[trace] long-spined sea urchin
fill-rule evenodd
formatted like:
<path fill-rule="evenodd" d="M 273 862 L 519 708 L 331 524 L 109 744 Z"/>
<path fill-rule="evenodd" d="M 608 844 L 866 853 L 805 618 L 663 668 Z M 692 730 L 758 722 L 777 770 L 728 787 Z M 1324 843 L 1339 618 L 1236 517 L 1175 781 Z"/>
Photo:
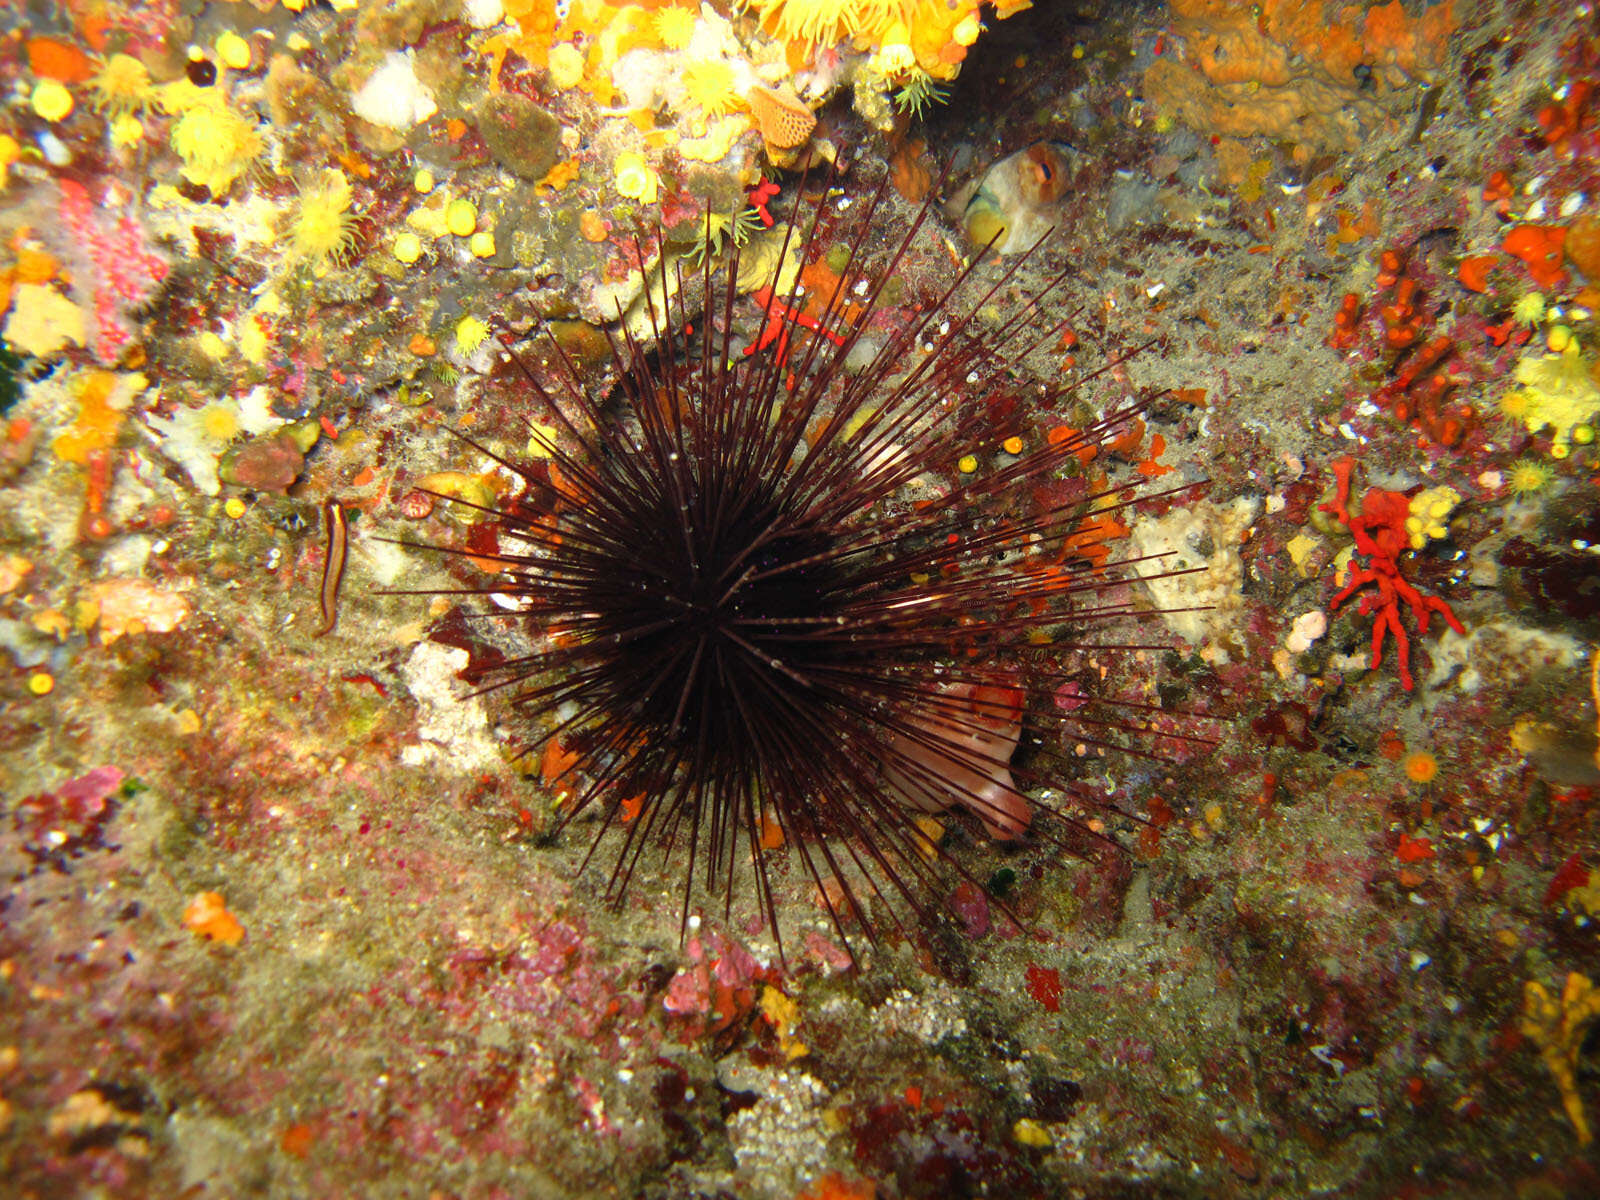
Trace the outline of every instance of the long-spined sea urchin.
<path fill-rule="evenodd" d="M 649 311 L 649 350 L 623 327 L 610 344 L 614 390 L 598 396 L 554 337 L 541 339 L 537 359 L 512 356 L 534 399 L 523 423 L 546 457 L 523 463 L 465 439 L 521 480 L 519 497 L 478 511 L 498 532 L 497 546 L 454 550 L 499 570 L 492 582 L 467 588 L 516 604 L 498 616 L 522 648 L 477 673 L 485 691 L 510 691 L 532 747 L 555 744 L 563 826 L 594 810 L 602 816 L 585 866 L 609 830 L 622 828 L 608 891 L 620 902 L 648 845 L 681 846 L 684 915 L 700 872 L 730 907 L 744 867 L 775 937 L 779 936 L 769 854 L 779 842 L 791 847 L 843 937 L 851 919 L 873 938 L 872 898 L 898 923 L 897 900 L 925 921 L 941 861 L 966 874 L 930 834 L 925 814 L 964 806 L 996 837 L 1019 837 L 1031 823 L 1023 787 L 1051 779 L 1059 751 L 1044 744 L 1019 784 L 1009 764 L 1024 721 L 1068 729 L 1078 750 L 1146 730 L 1147 707 L 1134 703 L 1097 716 L 1092 698 L 1027 706 L 1027 696 L 1058 694 L 1064 656 L 1088 646 L 1082 631 L 1130 615 L 1131 599 L 1093 530 L 1135 500 L 1127 486 L 1087 482 L 1083 466 L 1141 408 L 1135 401 L 1064 437 L 1038 434 L 985 472 L 957 468 L 973 446 L 995 443 L 995 399 L 1022 393 L 1012 365 L 1058 332 L 1035 298 L 998 314 L 1030 252 L 986 280 L 972 264 L 915 316 L 886 312 L 880 302 L 930 213 L 925 205 L 875 272 L 865 267 L 881 187 L 846 234 L 839 286 L 803 301 L 798 283 L 761 289 L 768 317 L 760 337 L 741 354 L 736 338 L 737 250 L 718 289 L 708 257 L 702 266 L 703 310 L 691 318 L 681 275 L 670 289 L 664 262 L 650 268 L 663 301 Z M 776 261 L 815 262 L 823 247 L 824 199 L 799 222 L 790 218 Z M 1053 408 L 1079 385 L 1062 381 L 1029 391 L 1029 404 Z"/>

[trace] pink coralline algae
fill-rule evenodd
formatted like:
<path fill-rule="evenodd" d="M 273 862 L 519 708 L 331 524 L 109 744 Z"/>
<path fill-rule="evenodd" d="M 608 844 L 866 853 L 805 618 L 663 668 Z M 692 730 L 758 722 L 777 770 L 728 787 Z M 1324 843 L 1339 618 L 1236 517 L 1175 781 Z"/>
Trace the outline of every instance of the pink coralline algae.
<path fill-rule="evenodd" d="M 48 861 L 62 869 L 66 860 L 77 856 L 97 843 L 102 826 L 114 810 L 116 796 L 125 778 L 123 771 L 115 766 L 101 766 L 73 779 L 52 792 L 29 795 L 20 801 L 14 812 L 14 821 L 26 838 L 25 848 L 37 861 Z"/>
<path fill-rule="evenodd" d="M 58 213 L 63 231 L 69 236 L 75 248 L 88 257 L 91 269 L 82 284 L 91 291 L 96 330 L 95 353 L 103 363 L 114 364 L 134 338 L 128 315 L 149 304 L 168 272 L 168 264 L 148 248 L 144 233 L 135 217 L 126 210 L 114 217 L 97 205 L 84 185 L 73 179 L 62 179 Z"/>
<path fill-rule="evenodd" d="M 423 1000 L 456 1018 L 471 1019 L 485 1003 L 502 1012 L 526 1016 L 549 1030 L 559 1030 L 604 1055 L 615 1056 L 619 1051 L 610 1033 L 618 1021 L 635 1018 L 642 1013 L 642 1003 L 616 974 L 595 960 L 592 943 L 583 927 L 560 919 L 542 925 L 537 936 L 522 951 L 502 951 L 473 945 L 451 955 L 444 965 L 452 983 L 445 991 L 408 997 L 408 1004 Z"/>
<path fill-rule="evenodd" d="M 663 1010 L 682 1021 L 680 1036 L 686 1044 L 713 1030 L 724 1030 L 737 1018 L 753 1009 L 757 992 L 756 984 L 770 975 L 748 951 L 714 931 L 690 938 L 686 948 L 689 961 L 671 980 L 662 998 Z"/>
<path fill-rule="evenodd" d="M 1432 612 L 1438 612 L 1457 634 L 1466 631 L 1445 600 L 1422 593 L 1402 576 L 1398 559 L 1410 547 L 1406 524 L 1410 505 L 1404 494 L 1373 487 L 1364 494 L 1359 513 L 1352 514 L 1349 507 L 1354 460 L 1347 456 L 1332 463 L 1337 482 L 1336 500 L 1319 506 L 1320 510 L 1333 514 L 1355 539 L 1356 559 L 1351 565 L 1350 580 L 1331 601 L 1329 611 L 1336 611 L 1347 599 L 1371 585 L 1376 589 L 1361 596 L 1358 612 L 1364 616 L 1376 614 L 1372 637 L 1372 669 L 1381 665 L 1384 638 L 1392 633 L 1397 644 L 1399 676 L 1404 690 L 1411 691 L 1415 683 L 1409 668 L 1410 644 L 1401 621 L 1401 601 L 1408 605 L 1417 621 L 1419 634 L 1426 634 Z"/>
<path fill-rule="evenodd" d="M 991 918 L 987 900 L 981 888 L 968 879 L 957 886 L 949 902 L 950 910 L 962 923 L 968 937 L 975 940 L 986 935 L 991 927 Z"/>

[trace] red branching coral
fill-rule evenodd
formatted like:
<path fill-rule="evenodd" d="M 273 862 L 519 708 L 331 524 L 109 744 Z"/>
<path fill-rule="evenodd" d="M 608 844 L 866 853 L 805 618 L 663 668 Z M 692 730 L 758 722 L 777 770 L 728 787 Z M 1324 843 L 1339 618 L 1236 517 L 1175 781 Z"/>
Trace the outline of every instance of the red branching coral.
<path fill-rule="evenodd" d="M 780 362 L 787 364 L 790 332 L 796 325 L 812 330 L 837 345 L 844 346 L 844 336 L 825 327 L 822 322 L 797 308 L 783 303 L 777 296 L 774 288 L 770 285 L 757 288 L 751 295 L 766 312 L 765 322 L 756 340 L 744 349 L 746 357 L 766 350 L 770 346 L 777 346 L 774 352 Z"/>
<path fill-rule="evenodd" d="M 1405 522 L 1409 514 L 1409 502 L 1404 494 L 1370 487 L 1362 499 L 1359 513 L 1352 514 L 1349 507 L 1354 460 L 1349 455 L 1332 463 L 1337 482 L 1336 500 L 1318 507 L 1332 514 L 1353 534 L 1357 558 L 1352 564 L 1350 580 L 1331 602 L 1329 611 L 1336 611 L 1347 599 L 1372 584 L 1376 590 L 1360 597 L 1359 613 L 1364 616 L 1376 614 L 1372 638 L 1372 669 L 1380 666 L 1385 635 L 1392 633 L 1397 644 L 1399 676 L 1404 690 L 1412 690 L 1414 683 L 1409 667 L 1410 642 L 1400 619 L 1402 601 L 1409 606 L 1417 622 L 1419 633 L 1426 634 L 1431 614 L 1437 611 L 1458 634 L 1466 631 L 1447 603 L 1437 596 L 1425 595 L 1402 576 L 1398 559 L 1410 546 Z"/>

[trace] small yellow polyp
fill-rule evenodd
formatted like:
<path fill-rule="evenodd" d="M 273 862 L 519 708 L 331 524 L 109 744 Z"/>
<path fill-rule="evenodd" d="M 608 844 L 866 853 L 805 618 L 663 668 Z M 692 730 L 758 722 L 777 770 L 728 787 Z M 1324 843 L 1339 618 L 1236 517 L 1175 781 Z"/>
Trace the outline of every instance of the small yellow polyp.
<path fill-rule="evenodd" d="M 237 497 L 232 497 L 225 502 L 224 511 L 229 518 L 237 520 L 246 513 L 246 504 Z"/>
<path fill-rule="evenodd" d="M 469 242 L 469 250 L 477 258 L 492 258 L 496 251 L 496 245 L 492 232 L 485 230 L 479 230 L 471 235 Z"/>
<path fill-rule="evenodd" d="M 112 144 L 117 147 L 130 147 L 137 144 L 143 137 L 144 132 L 142 124 L 138 119 L 130 114 L 122 114 L 113 118 L 110 124 L 110 132 Z"/>
<path fill-rule="evenodd" d="M 413 183 L 414 190 L 420 194 L 428 194 L 435 185 L 435 179 L 431 171 L 424 168 L 418 170 L 414 176 Z"/>
<path fill-rule="evenodd" d="M 28 690 L 35 696 L 43 696 L 49 694 L 54 689 L 54 681 L 52 676 L 42 671 L 31 674 L 27 681 Z"/>
<path fill-rule="evenodd" d="M 964 474 L 970 474 L 976 472 L 978 465 L 977 457 L 969 454 L 962 457 L 958 460 L 957 467 L 960 472 Z"/>
<path fill-rule="evenodd" d="M 465 237 L 471 235 L 476 228 L 476 209 L 472 202 L 463 198 L 458 198 L 451 201 L 446 211 L 446 228 L 454 235 Z"/>
<path fill-rule="evenodd" d="M 31 107 L 38 116 L 49 122 L 58 122 L 73 112 L 74 102 L 71 92 L 61 82 L 51 79 L 46 79 L 39 82 L 33 89 L 30 100 Z"/>
<path fill-rule="evenodd" d="M 463 317 L 457 324 L 455 330 L 455 339 L 459 350 L 463 353 L 471 353 L 487 338 L 489 330 L 487 323 L 474 316 L 469 315 Z"/>
<path fill-rule="evenodd" d="M 1030 1118 L 1021 1118 L 1014 1123 L 1012 1132 L 1016 1141 L 1024 1145 L 1041 1148 L 1048 1147 L 1054 1143 L 1049 1132 L 1044 1126 Z"/>
<path fill-rule="evenodd" d="M 1002 445 L 1003 450 L 1007 453 L 1013 455 L 1018 455 L 1022 453 L 1024 443 L 1020 437 L 1012 437 L 1005 440 Z"/>
<path fill-rule="evenodd" d="M 242 37 L 231 31 L 226 31 L 216 39 L 215 48 L 218 58 L 229 68 L 235 70 L 244 70 L 250 66 L 251 54 L 248 42 Z"/>
<path fill-rule="evenodd" d="M 396 259 L 405 264 L 411 264 L 416 262 L 420 259 L 422 252 L 422 244 L 419 237 L 415 233 L 403 232 L 395 237 L 392 248 L 393 253 Z"/>

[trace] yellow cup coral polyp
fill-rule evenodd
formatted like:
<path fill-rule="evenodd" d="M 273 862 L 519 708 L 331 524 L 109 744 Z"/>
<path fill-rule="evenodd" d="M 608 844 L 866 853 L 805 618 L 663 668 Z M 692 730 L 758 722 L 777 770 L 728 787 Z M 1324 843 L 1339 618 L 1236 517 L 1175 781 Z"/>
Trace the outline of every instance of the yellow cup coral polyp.
<path fill-rule="evenodd" d="M 843 38 L 868 35 L 897 19 L 905 19 L 916 0 L 752 0 L 751 6 L 761 14 L 763 27 L 780 39 L 817 45 L 831 44 Z"/>
<path fill-rule="evenodd" d="M 682 79 L 688 104 L 694 111 L 708 121 L 722 118 L 740 103 L 733 69 L 726 61 L 719 59 L 700 59 L 689 62 L 682 72 Z"/>
<path fill-rule="evenodd" d="M 148 70 L 141 61 L 129 55 L 120 53 L 111 56 L 103 62 L 89 82 L 93 92 L 92 104 L 95 109 L 113 117 L 136 114 L 146 111 L 155 101 L 155 92 Z"/>
<path fill-rule="evenodd" d="M 182 173 L 190 182 L 207 188 L 215 197 L 224 194 L 239 175 L 262 152 L 263 142 L 253 123 L 224 105 L 199 104 L 185 110 L 172 127 L 170 139 L 173 148 L 183 160 Z"/>
<path fill-rule="evenodd" d="M 957 0 L 953 4 L 941 0 L 925 0 L 917 7 L 910 24 L 911 46 L 919 67 L 937 79 L 949 81 L 956 76 L 971 44 L 976 41 L 979 29 L 977 0 Z"/>
<path fill-rule="evenodd" d="M 614 167 L 614 184 L 621 195 L 644 204 L 653 204 L 657 201 L 660 181 L 658 174 L 647 162 L 641 154 L 634 152 L 626 152 L 617 156 Z"/>
<path fill-rule="evenodd" d="M 903 23 L 897 22 L 886 31 L 881 44 L 873 59 L 873 66 L 883 74 L 890 75 L 909 71 L 917 65 L 915 55 L 910 44 L 910 33 Z"/>
<path fill-rule="evenodd" d="M 874 67 L 879 73 L 892 76 L 918 68 L 938 79 L 951 80 L 980 31 L 979 0 L 750 0 L 750 7 L 759 12 L 764 30 L 803 54 L 810 49 L 851 39 L 858 50 L 875 50 Z M 1029 6 L 1028 0 L 1013 0 L 996 5 L 996 16 L 1003 18 Z"/>
<path fill-rule="evenodd" d="M 348 211 L 352 198 L 350 184 L 343 172 L 337 169 L 324 170 L 319 179 L 301 190 L 290 228 L 290 249 L 293 257 L 321 265 L 337 261 L 349 250 L 353 236 L 353 221 Z"/>
<path fill-rule="evenodd" d="M 658 11 L 654 19 L 654 25 L 656 36 L 666 48 L 676 50 L 685 49 L 693 38 L 696 20 L 694 12 L 686 8 L 672 7 Z"/>

